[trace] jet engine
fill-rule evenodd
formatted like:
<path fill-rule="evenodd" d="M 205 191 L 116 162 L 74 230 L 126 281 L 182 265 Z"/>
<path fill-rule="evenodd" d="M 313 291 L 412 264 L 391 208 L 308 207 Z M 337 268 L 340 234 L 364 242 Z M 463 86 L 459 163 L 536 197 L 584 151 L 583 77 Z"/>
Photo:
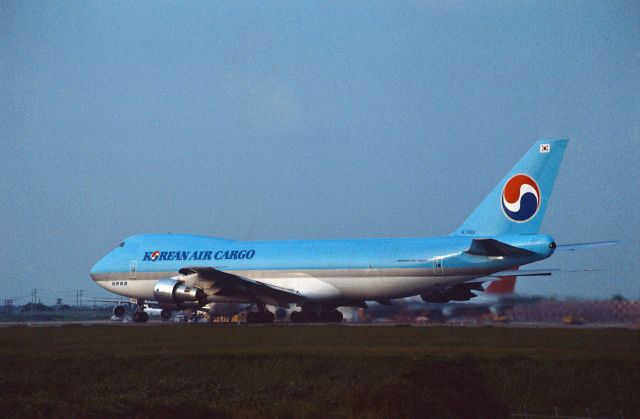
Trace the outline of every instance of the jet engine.
<path fill-rule="evenodd" d="M 114 316 L 120 318 L 124 316 L 126 312 L 126 308 L 125 307 L 121 305 L 118 305 L 114 307 L 112 311 Z"/>
<path fill-rule="evenodd" d="M 450 301 L 466 301 L 478 296 L 472 292 L 472 290 L 479 291 L 484 291 L 480 283 L 463 283 L 440 289 L 429 291 L 421 295 L 421 297 L 425 302 L 432 303 L 446 303 Z"/>
<path fill-rule="evenodd" d="M 424 302 L 431 303 L 446 303 L 450 301 L 450 299 L 446 297 L 446 294 L 441 291 L 438 290 L 434 291 L 430 291 L 420 295 Z"/>
<path fill-rule="evenodd" d="M 186 285 L 184 282 L 172 279 L 160 279 L 154 286 L 154 296 L 156 301 L 161 305 L 166 306 L 170 306 L 178 308 L 195 307 L 202 307 L 207 303 L 206 299 L 207 297 L 204 291 L 200 288 Z"/>

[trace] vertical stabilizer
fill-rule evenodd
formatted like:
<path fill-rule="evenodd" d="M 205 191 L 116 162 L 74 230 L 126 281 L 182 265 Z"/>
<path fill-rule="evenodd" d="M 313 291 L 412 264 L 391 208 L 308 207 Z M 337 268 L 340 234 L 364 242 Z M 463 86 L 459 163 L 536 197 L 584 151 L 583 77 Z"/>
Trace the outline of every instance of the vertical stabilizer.
<path fill-rule="evenodd" d="M 506 234 L 534 234 L 539 231 L 544 215 L 568 140 L 564 139 L 538 141 L 498 184 L 462 225 L 455 230 L 451 235 L 491 236 Z"/>

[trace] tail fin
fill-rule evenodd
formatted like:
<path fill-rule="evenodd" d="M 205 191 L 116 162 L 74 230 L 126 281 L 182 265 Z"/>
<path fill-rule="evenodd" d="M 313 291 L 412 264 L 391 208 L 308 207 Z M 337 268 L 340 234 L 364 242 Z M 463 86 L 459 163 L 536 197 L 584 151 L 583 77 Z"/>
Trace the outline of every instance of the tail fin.
<path fill-rule="evenodd" d="M 489 236 L 504 234 L 536 234 L 539 230 L 554 183 L 568 140 L 564 139 L 557 140 L 541 140 L 537 142 L 500 182 L 466 220 L 451 235 Z"/>

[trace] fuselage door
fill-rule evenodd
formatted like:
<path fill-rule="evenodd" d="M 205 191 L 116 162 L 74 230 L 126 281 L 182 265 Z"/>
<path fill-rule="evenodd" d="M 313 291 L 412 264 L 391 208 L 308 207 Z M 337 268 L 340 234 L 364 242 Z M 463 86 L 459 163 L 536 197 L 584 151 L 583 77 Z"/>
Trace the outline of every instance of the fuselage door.
<path fill-rule="evenodd" d="M 443 275 L 444 273 L 443 259 L 441 258 L 435 258 L 433 261 L 433 271 L 435 275 Z"/>
<path fill-rule="evenodd" d="M 129 279 L 136 279 L 137 267 L 137 260 L 132 260 L 130 263 L 130 270 Z"/>

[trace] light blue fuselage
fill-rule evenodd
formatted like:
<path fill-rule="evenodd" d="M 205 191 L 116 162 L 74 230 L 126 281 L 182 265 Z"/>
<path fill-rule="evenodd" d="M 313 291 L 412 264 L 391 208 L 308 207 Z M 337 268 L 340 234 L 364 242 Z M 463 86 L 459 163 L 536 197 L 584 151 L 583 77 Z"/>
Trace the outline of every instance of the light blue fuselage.
<path fill-rule="evenodd" d="M 510 235 L 491 237 L 504 243 L 530 251 L 531 254 L 489 257 L 466 253 L 472 240 L 479 237 L 454 236 L 430 238 L 334 240 L 239 241 L 203 236 L 166 234 L 162 235 L 139 235 L 128 238 L 93 267 L 90 275 L 99 285 L 115 293 L 132 298 L 153 299 L 153 286 L 159 279 L 177 277 L 181 269 L 191 267 L 209 267 L 285 289 L 295 290 L 310 302 L 330 303 L 347 305 L 352 301 L 383 300 L 417 295 L 439 287 L 454 285 L 496 272 L 530 263 L 549 257 L 554 252 L 550 245 L 553 241 L 549 235 Z M 241 302 L 246 298 L 219 297 L 212 293 L 207 297 L 210 302 Z"/>

